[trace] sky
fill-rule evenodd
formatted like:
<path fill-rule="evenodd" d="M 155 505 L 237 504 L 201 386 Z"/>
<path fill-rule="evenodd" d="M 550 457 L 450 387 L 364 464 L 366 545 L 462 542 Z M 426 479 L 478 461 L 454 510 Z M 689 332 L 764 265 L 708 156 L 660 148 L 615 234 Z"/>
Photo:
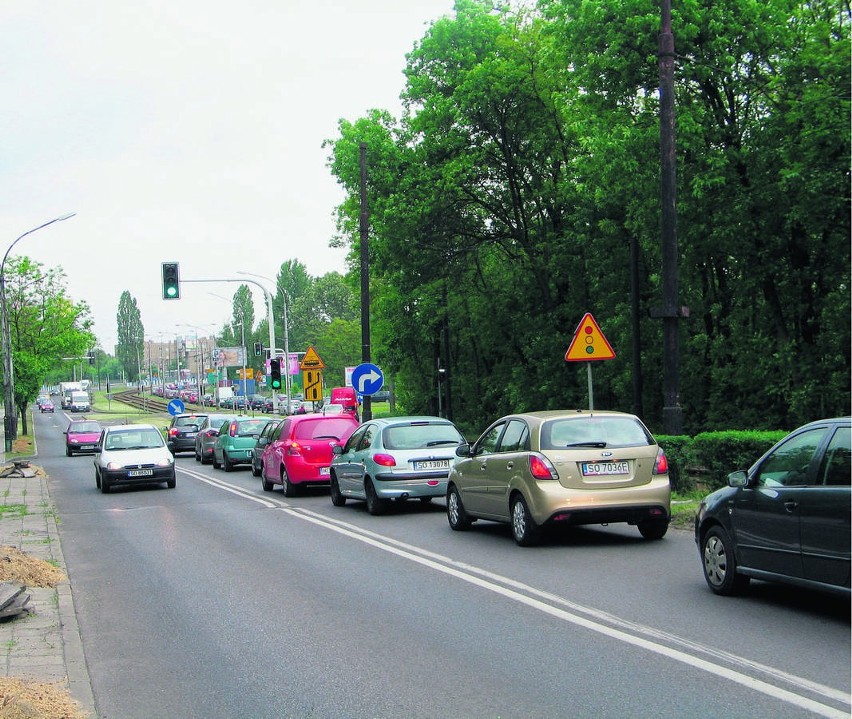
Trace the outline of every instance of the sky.
<path fill-rule="evenodd" d="M 213 333 L 232 317 L 230 298 L 241 281 L 251 279 L 272 288 L 282 262 L 298 259 L 313 277 L 344 269 L 345 250 L 328 247 L 335 230 L 334 212 L 344 195 L 329 170 L 323 140 L 336 138 L 339 119 L 354 121 L 376 107 L 400 115 L 406 55 L 425 34 L 430 23 L 452 13 L 453 0 L 243 0 L 229 3 L 222 0 L 7 0 L 0 9 L 0 248 L 3 253 L 23 234 L 55 218 L 77 213 L 22 238 L 9 255 L 26 255 L 49 268 L 62 267 L 70 299 L 90 305 L 100 348 L 112 354 L 117 337 L 116 317 L 120 296 L 126 289 L 137 303 L 148 340 Z M 161 262 L 180 262 L 181 280 L 215 280 L 183 283 L 180 300 L 162 301 Z M 249 283 L 256 297 L 256 317 L 265 316 L 262 290 Z"/>

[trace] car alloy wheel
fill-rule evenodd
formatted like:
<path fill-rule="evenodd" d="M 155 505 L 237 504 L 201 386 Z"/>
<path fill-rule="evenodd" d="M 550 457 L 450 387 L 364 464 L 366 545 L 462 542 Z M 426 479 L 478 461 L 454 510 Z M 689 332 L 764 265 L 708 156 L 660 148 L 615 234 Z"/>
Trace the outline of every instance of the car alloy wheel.
<path fill-rule="evenodd" d="M 447 512 L 448 522 L 452 530 L 461 531 L 469 529 L 472 523 L 465 510 L 458 490 L 455 485 L 451 485 L 448 491 L 447 500 Z"/>
<path fill-rule="evenodd" d="M 365 489 L 367 509 L 370 515 L 376 516 L 384 514 L 387 510 L 388 504 L 388 500 L 379 498 L 371 481 L 368 477 L 365 481 Z"/>
<path fill-rule="evenodd" d="M 286 470 L 282 465 L 281 470 L 281 483 L 283 486 L 283 492 L 285 497 L 291 498 L 296 496 L 298 492 L 298 487 L 290 479 Z"/>
<path fill-rule="evenodd" d="M 726 531 L 721 526 L 714 526 L 707 531 L 702 542 L 702 564 L 705 578 L 712 591 L 719 595 L 728 596 L 742 593 L 749 584 L 749 577 L 736 573 L 736 562 L 732 544 Z"/>
<path fill-rule="evenodd" d="M 346 501 L 346 497 L 341 493 L 336 475 L 332 473 L 330 480 L 330 495 L 333 506 L 340 507 L 345 505 Z"/>
<path fill-rule="evenodd" d="M 524 547 L 536 545 L 540 539 L 541 533 L 541 528 L 536 524 L 531 515 L 524 499 L 521 495 L 517 495 L 512 501 L 511 510 L 511 523 L 513 536 L 517 544 Z"/>

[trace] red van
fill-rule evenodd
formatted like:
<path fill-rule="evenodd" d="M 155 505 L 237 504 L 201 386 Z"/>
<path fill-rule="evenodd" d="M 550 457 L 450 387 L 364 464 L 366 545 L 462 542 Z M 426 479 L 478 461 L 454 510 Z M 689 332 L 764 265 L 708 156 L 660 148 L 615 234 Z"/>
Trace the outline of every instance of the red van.
<path fill-rule="evenodd" d="M 344 387 L 338 387 L 331 390 L 330 404 L 338 404 L 342 406 L 345 413 L 351 414 L 357 417 L 358 405 L 358 400 L 354 387 L 348 386 Z"/>

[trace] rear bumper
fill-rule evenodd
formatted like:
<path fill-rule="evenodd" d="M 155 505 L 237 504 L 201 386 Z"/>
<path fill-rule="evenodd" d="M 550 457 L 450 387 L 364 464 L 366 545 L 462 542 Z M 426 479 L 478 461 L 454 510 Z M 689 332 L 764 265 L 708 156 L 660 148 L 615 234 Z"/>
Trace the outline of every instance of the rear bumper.
<path fill-rule="evenodd" d="M 403 497 L 419 498 L 424 497 L 445 497 L 447 490 L 448 472 L 422 472 L 409 474 L 396 474 L 384 473 L 375 475 L 373 486 L 378 497 L 392 499 Z"/>

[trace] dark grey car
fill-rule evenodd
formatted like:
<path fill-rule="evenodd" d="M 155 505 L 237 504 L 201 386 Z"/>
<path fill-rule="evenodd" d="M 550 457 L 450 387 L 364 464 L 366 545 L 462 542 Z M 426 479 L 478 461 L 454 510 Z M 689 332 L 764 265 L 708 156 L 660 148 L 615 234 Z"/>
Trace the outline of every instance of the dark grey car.
<path fill-rule="evenodd" d="M 196 434 L 206 418 L 207 414 L 195 414 L 187 413 L 177 415 L 173 417 L 170 424 L 166 429 L 166 436 L 167 446 L 173 455 L 182 452 L 194 452 Z"/>
<path fill-rule="evenodd" d="M 261 433 L 257 443 L 253 449 L 252 462 L 251 460 L 252 475 L 256 477 L 260 477 L 262 469 L 261 460 L 264 450 L 269 443 L 270 436 L 273 430 L 280 424 L 281 420 L 274 420 L 270 419 L 266 424 Z"/>
<path fill-rule="evenodd" d="M 204 421 L 199 427 L 195 439 L 194 450 L 195 460 L 204 464 L 211 464 L 213 461 L 213 456 L 214 446 L 219 433 L 219 429 L 225 421 L 236 417 L 231 413 L 211 413 L 206 416 Z"/>
<path fill-rule="evenodd" d="M 712 591 L 721 595 L 734 595 L 745 590 L 751 579 L 776 581 L 850 597 L 850 475 L 852 471 L 852 435 L 850 417 L 816 421 L 799 428 L 775 445 L 748 470 L 735 471 L 728 476 L 728 486 L 714 492 L 701 502 L 695 521 L 695 536 L 706 581 Z"/>

